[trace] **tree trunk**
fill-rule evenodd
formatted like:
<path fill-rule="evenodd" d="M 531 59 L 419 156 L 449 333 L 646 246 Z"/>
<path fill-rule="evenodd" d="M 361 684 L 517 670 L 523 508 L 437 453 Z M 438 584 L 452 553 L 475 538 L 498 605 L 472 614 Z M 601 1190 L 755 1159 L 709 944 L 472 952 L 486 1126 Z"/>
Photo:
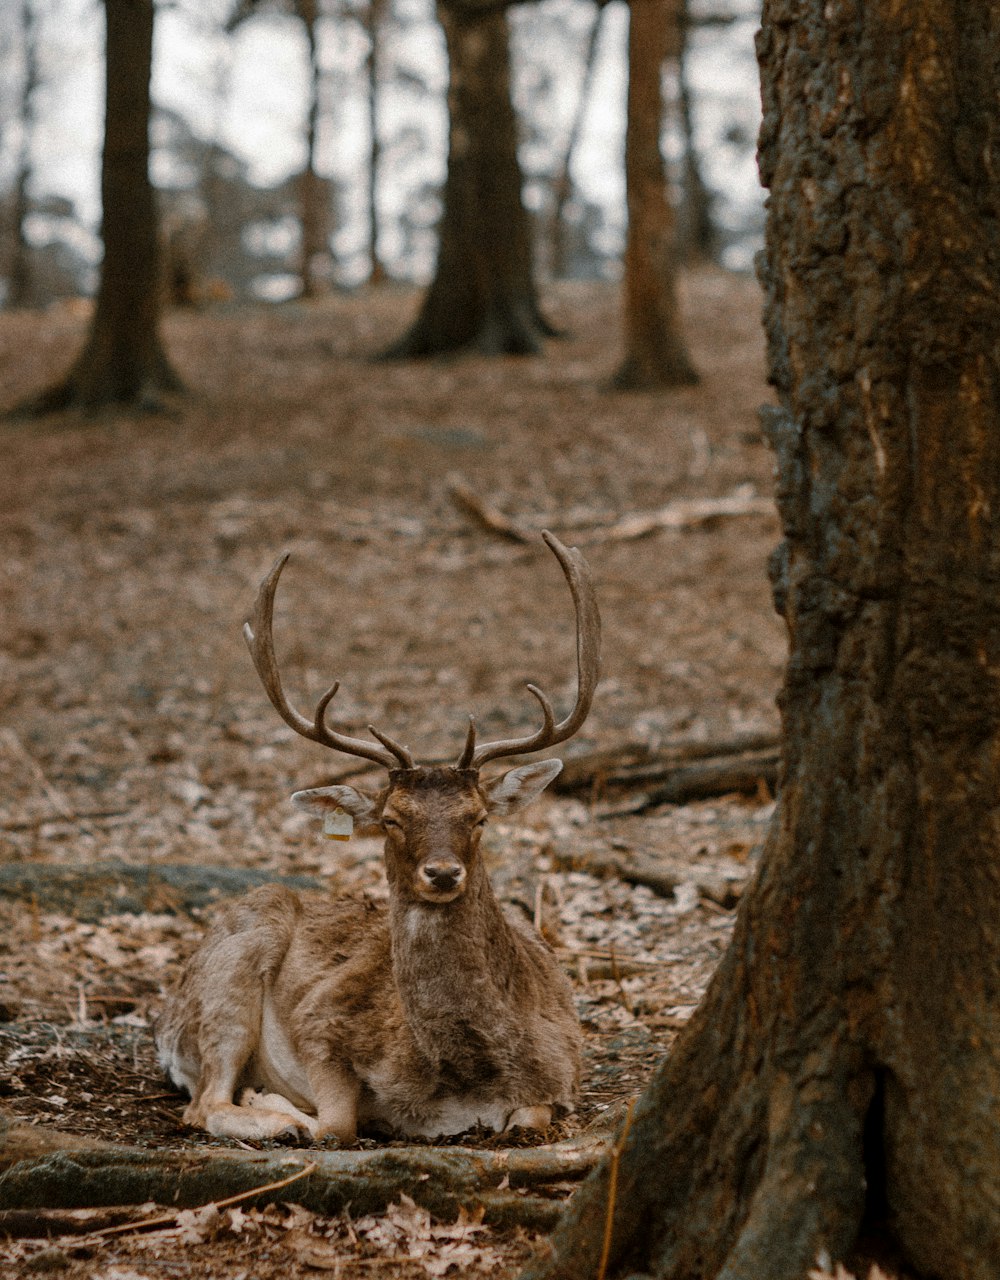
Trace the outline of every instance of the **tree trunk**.
<path fill-rule="evenodd" d="M 782 404 L 765 417 L 778 462 L 778 498 L 786 538 L 771 564 L 777 604 L 787 622 L 792 651 L 781 700 L 786 750 L 779 807 L 759 873 L 743 900 L 732 944 L 701 1006 L 638 1104 L 618 1149 L 576 1196 L 533 1280 L 566 1280 L 640 1270 L 684 1280 L 800 1280 L 821 1252 L 847 1260 L 862 1231 L 887 1237 L 921 1276 L 995 1280 L 1000 1249 L 1000 936 L 1000 604 L 1000 317 L 995 294 L 1000 188 L 1000 25 L 990 7 L 945 0 L 904 7 L 892 0 L 767 0 L 759 46 L 765 95 L 760 168 L 772 195 L 763 265 L 771 374 Z"/>
<path fill-rule="evenodd" d="M 166 360 L 159 334 L 161 295 L 155 195 L 148 174 L 153 0 L 105 0 L 106 30 L 106 119 L 101 181 L 104 258 L 94 316 L 86 346 L 64 382 L 41 396 L 32 407 L 41 412 L 77 405 L 89 408 L 121 402 L 158 409 L 163 394 L 181 391 L 181 384 Z"/>
<path fill-rule="evenodd" d="M 413 328 L 390 350 L 389 356 L 422 356 L 469 347 L 485 354 L 530 354 L 538 351 L 543 336 L 552 332 L 539 311 L 534 283 L 531 224 L 521 196 L 522 178 L 517 155 L 517 126 L 510 94 L 510 63 L 508 26 L 505 10 L 467 19 L 443 7 L 438 11 L 445 31 L 450 67 L 449 105 L 450 125 L 448 165 L 436 273 Z"/>
<path fill-rule="evenodd" d="M 14 184 L 12 253 L 8 271 L 8 286 L 6 304 L 10 309 L 30 306 L 33 296 L 33 286 L 30 249 L 25 232 L 25 225 L 30 206 L 29 189 L 32 172 L 32 144 L 35 122 L 34 98 L 39 84 L 37 21 L 34 9 L 34 0 L 22 0 L 21 13 L 21 33 L 25 72 L 20 105 L 21 137 L 17 171 Z"/>
<path fill-rule="evenodd" d="M 326 233 L 325 185 L 317 172 L 316 159 L 321 89 L 321 73 L 318 48 L 318 0 L 298 0 L 297 7 L 306 32 L 308 48 L 309 90 L 306 136 L 307 151 L 306 166 L 299 179 L 299 200 L 301 237 L 300 256 L 300 297 L 313 299 L 321 290 L 321 269 L 328 252 Z"/>
<path fill-rule="evenodd" d="M 626 354 L 613 382 L 620 389 L 648 389 L 696 384 L 698 379 L 681 335 L 676 295 L 676 217 L 669 197 L 667 176 L 660 143 L 664 108 L 661 80 L 662 66 L 672 43 L 676 43 L 681 6 L 678 0 L 643 0 L 630 6 L 629 45 L 629 72 L 626 145 L 626 184 L 628 224 L 623 287 Z"/>
<path fill-rule="evenodd" d="M 369 0 L 366 14 L 369 48 L 366 62 L 368 85 L 369 158 L 368 181 L 368 236 L 369 284 L 382 285 L 387 280 L 387 272 L 378 252 L 378 185 L 381 156 L 381 143 L 378 118 L 382 28 L 386 14 L 387 0 Z"/>
<path fill-rule="evenodd" d="M 572 168 L 578 149 L 587 109 L 591 99 L 597 60 L 598 41 L 606 8 L 597 7 L 588 36 L 584 59 L 583 74 L 572 120 L 561 162 L 553 181 L 554 203 L 550 232 L 551 275 L 557 279 L 568 277 L 570 268 L 570 253 L 566 220 L 566 210 L 574 191 Z"/>
<path fill-rule="evenodd" d="M 678 107 L 684 147 L 682 188 L 683 192 L 681 227 L 678 237 L 680 256 L 687 261 L 715 262 L 718 257 L 718 232 L 713 219 L 713 197 L 705 183 L 695 142 L 693 104 L 687 67 L 687 34 L 690 27 L 687 0 L 684 0 L 678 59 Z"/>

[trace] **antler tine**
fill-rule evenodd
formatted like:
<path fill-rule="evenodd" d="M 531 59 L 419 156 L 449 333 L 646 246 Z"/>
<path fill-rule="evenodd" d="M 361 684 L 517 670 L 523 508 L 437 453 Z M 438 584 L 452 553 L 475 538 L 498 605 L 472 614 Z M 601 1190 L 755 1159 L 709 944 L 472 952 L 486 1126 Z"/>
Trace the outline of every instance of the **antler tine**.
<path fill-rule="evenodd" d="M 467 769 L 471 767 L 474 755 L 476 742 L 476 727 L 474 715 L 469 715 L 469 726 L 465 744 L 461 755 L 457 763 L 456 768 L 461 769 Z"/>
<path fill-rule="evenodd" d="M 568 548 L 548 531 L 543 531 L 542 537 L 559 562 L 570 589 L 575 607 L 577 634 L 577 698 L 572 710 L 559 724 L 555 723 L 551 702 L 537 686 L 529 684 L 528 689 L 541 704 L 544 720 L 542 727 L 534 733 L 521 738 L 507 739 L 481 745 L 472 752 L 469 767 L 478 769 L 487 762 L 505 756 L 536 751 L 567 740 L 579 729 L 588 715 L 599 678 L 601 624 L 590 568 L 582 554 L 575 548 Z M 463 758 L 468 752 L 468 743 Z"/>
<path fill-rule="evenodd" d="M 389 751 L 360 739 L 341 734 L 325 725 L 325 711 L 340 687 L 337 681 L 320 699 L 312 722 L 290 705 L 282 687 L 273 645 L 273 612 L 275 595 L 279 579 L 290 553 L 285 552 L 278 559 L 260 586 L 251 617 L 244 625 L 243 633 L 255 667 L 271 703 L 288 725 L 301 735 L 322 745 L 370 760 L 391 769 L 399 759 L 410 756 L 402 749 Z"/>
<path fill-rule="evenodd" d="M 416 767 L 412 756 L 408 747 L 401 745 L 372 725 L 368 725 L 368 731 L 395 756 L 397 764 L 402 768 L 411 769 Z"/>

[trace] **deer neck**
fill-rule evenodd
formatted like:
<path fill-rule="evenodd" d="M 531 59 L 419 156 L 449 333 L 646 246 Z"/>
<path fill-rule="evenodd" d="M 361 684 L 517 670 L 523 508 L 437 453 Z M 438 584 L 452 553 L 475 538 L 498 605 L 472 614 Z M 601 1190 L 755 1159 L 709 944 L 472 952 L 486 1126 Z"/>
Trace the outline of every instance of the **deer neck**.
<path fill-rule="evenodd" d="M 454 1057 L 457 1046 L 473 1039 L 480 1043 L 503 1035 L 507 1020 L 506 1000 L 517 946 L 483 867 L 474 870 L 464 895 L 448 904 L 429 904 L 416 899 L 394 899 L 390 908 L 393 966 L 397 989 L 410 1030 L 422 1051 L 435 1061 Z"/>

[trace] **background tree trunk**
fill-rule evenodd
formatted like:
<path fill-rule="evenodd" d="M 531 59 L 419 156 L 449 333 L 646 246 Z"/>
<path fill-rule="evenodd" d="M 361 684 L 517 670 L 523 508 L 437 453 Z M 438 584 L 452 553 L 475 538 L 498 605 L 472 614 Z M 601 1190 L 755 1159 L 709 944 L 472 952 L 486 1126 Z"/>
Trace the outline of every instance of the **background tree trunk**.
<path fill-rule="evenodd" d="M 321 288 L 317 270 L 329 254 L 326 236 L 327 222 L 325 203 L 325 185 L 318 175 L 316 163 L 322 75 L 320 66 L 317 29 L 319 16 L 317 0 L 297 0 L 297 9 L 307 37 L 309 91 L 306 130 L 306 166 L 299 178 L 299 202 L 301 237 L 300 272 L 300 297 L 314 298 Z"/>
<path fill-rule="evenodd" d="M 566 209 L 574 193 L 572 168 L 580 142 L 587 110 L 590 104 L 597 60 L 598 41 L 606 8 L 602 5 L 596 9 L 587 40 L 582 78 L 564 151 L 553 182 L 554 204 L 550 228 L 550 268 L 552 276 L 557 279 L 568 277 L 570 268 L 570 257 L 566 219 Z"/>
<path fill-rule="evenodd" d="M 441 7 L 439 12 L 446 36 L 450 69 L 449 104 L 450 126 L 448 165 L 436 271 L 414 326 L 388 353 L 395 356 L 420 356 L 468 347 L 486 354 L 535 354 L 543 336 L 552 332 L 539 311 L 534 281 L 531 223 L 521 197 L 522 177 L 517 155 L 517 125 L 510 94 L 509 26 L 505 10 L 467 19 Z"/>
<path fill-rule="evenodd" d="M 379 223 L 378 188 L 381 158 L 381 141 L 379 129 L 379 91 L 382 31 L 385 20 L 388 0 L 369 0 L 366 12 L 366 20 L 369 48 L 366 62 L 368 83 L 369 160 L 368 181 L 368 236 L 369 284 L 382 285 L 387 280 L 387 272 L 379 255 L 378 242 Z"/>
<path fill-rule="evenodd" d="M 1000 26 L 990 9 L 949 0 L 902 8 L 893 0 L 767 0 L 759 46 L 765 99 L 760 165 L 771 194 L 764 276 L 771 376 L 782 401 L 764 420 L 779 461 L 778 499 L 786 538 L 771 564 L 777 603 L 787 622 L 792 650 L 781 701 L 786 752 L 779 807 L 759 874 L 742 902 L 733 942 L 700 1008 L 639 1102 L 617 1149 L 578 1194 L 533 1278 L 571 1278 L 637 1270 L 685 1280 L 801 1280 L 820 1252 L 847 1259 L 864 1229 L 890 1238 L 921 1276 L 995 1280 L 1000 1249 L 1000 937 L 1000 595 L 1000 316 L 995 291 L 1000 191 Z"/>
<path fill-rule="evenodd" d="M 643 389 L 693 384 L 699 381 L 681 336 L 676 295 L 676 219 L 670 199 L 661 142 L 664 109 L 661 79 L 663 63 L 671 46 L 677 46 L 682 8 L 680 0 L 640 0 L 630 6 L 629 45 L 629 71 L 626 148 L 626 184 L 628 224 L 623 281 L 625 357 L 613 381 L 621 389 Z"/>
<path fill-rule="evenodd" d="M 161 295 L 155 197 L 148 173 L 153 0 L 105 0 L 106 28 L 106 118 L 101 180 L 104 256 L 94 316 L 86 346 L 65 381 L 39 398 L 34 408 L 47 411 L 76 404 L 90 408 L 113 403 L 130 403 L 157 408 L 162 394 L 182 389 L 164 354 L 159 334 Z"/>
<path fill-rule="evenodd" d="M 706 185 L 703 177 L 694 135 L 694 110 L 688 72 L 687 41 L 690 24 L 688 0 L 684 0 L 680 17 L 678 64 L 677 104 L 683 140 L 681 228 L 677 237 L 680 250 L 677 257 L 690 262 L 713 262 L 718 259 L 719 237 L 713 216 L 713 195 Z"/>
<path fill-rule="evenodd" d="M 21 37 L 24 61 L 24 79 L 20 103 L 20 117 L 21 135 L 17 170 L 14 184 L 12 252 L 8 272 L 7 306 L 13 308 L 29 306 L 32 300 L 33 290 L 30 249 L 26 236 L 25 223 L 30 209 L 29 188 L 32 172 L 32 144 L 35 120 L 34 99 L 39 82 L 37 35 L 37 20 L 34 9 L 35 0 L 22 0 L 21 13 Z"/>

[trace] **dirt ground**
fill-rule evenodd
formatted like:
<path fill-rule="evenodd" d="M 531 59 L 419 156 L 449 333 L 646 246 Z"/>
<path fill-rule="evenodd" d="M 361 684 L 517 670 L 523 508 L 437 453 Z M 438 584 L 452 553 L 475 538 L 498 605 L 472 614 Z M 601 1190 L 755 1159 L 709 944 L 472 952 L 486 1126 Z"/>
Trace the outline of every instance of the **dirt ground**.
<path fill-rule="evenodd" d="M 637 741 L 654 747 L 772 733 L 786 639 L 771 606 L 765 562 L 779 532 L 770 508 L 631 538 L 615 535 L 622 519 L 686 499 L 769 496 L 773 470 L 755 415 L 766 400 L 758 289 L 751 280 L 704 269 L 685 278 L 682 303 L 701 386 L 657 395 L 625 395 L 605 389 L 617 358 L 617 294 L 611 286 L 566 284 L 545 291 L 550 316 L 568 332 L 539 358 L 384 364 L 370 358 L 403 330 L 417 301 L 413 291 L 394 289 L 273 308 L 171 314 L 164 329 L 170 354 L 192 393 L 174 414 L 3 422 L 0 486 L 0 870 L 204 866 L 323 877 L 334 888 L 384 894 L 376 842 L 327 843 L 287 795 L 349 772 L 351 762 L 294 736 L 266 702 L 239 633 L 260 579 L 282 549 L 293 553 L 280 590 L 274 630 L 286 688 L 303 707 L 340 677 L 333 718 L 356 735 L 372 720 L 427 761 L 457 757 L 470 711 L 488 738 L 534 727 L 537 707 L 523 685 L 538 682 L 564 710 L 574 697 L 574 637 L 571 601 L 548 551 L 493 536 L 453 502 L 448 483 L 454 476 L 529 530 L 549 527 L 588 554 L 605 623 L 603 676 L 591 717 L 565 758 Z M 765 787 L 752 797 L 726 796 L 629 817 L 605 817 L 598 797 L 552 797 L 489 832 L 490 868 L 503 895 L 540 921 L 573 978 L 587 1046 L 580 1110 L 547 1138 L 572 1136 L 636 1093 L 695 1006 L 730 935 L 733 911 L 700 893 L 694 873 L 668 894 L 588 871 L 586 853 L 621 850 L 713 867 L 738 889 L 751 871 L 773 806 Z M 160 992 L 196 942 L 207 907 L 190 910 L 161 888 L 137 900 L 114 882 L 104 903 L 0 887 L 0 1104 L 20 1120 L 152 1148 L 226 1145 L 181 1125 L 182 1101 L 158 1075 L 148 1030 Z M 301 1209 L 231 1210 L 147 1235 L 124 1234 L 87 1247 L 0 1241 L 11 1276 L 57 1269 L 72 1277 L 268 1276 L 327 1269 L 352 1278 L 389 1265 L 396 1274 L 515 1274 L 535 1243 L 530 1235 L 435 1223 L 405 1203 L 372 1225 L 318 1219 Z M 87 318 L 79 306 L 0 318 L 1 411 L 55 379 L 80 345 Z"/>

